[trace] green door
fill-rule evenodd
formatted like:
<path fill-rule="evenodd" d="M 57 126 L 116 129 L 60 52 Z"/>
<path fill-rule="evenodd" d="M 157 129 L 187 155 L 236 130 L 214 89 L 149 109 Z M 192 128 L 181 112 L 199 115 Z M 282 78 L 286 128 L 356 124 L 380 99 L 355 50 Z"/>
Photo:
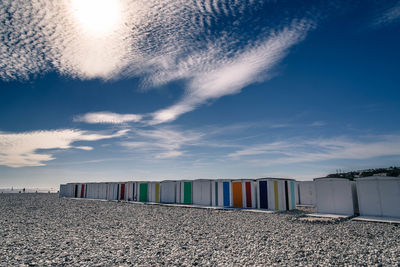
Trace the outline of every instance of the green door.
<path fill-rule="evenodd" d="M 140 186 L 139 191 L 140 189 L 139 196 L 139 201 L 142 202 L 148 202 L 148 184 L 146 183 L 142 183 L 144 184 L 140 184 Z"/>
<path fill-rule="evenodd" d="M 192 182 L 184 182 L 184 204 L 192 204 Z"/>

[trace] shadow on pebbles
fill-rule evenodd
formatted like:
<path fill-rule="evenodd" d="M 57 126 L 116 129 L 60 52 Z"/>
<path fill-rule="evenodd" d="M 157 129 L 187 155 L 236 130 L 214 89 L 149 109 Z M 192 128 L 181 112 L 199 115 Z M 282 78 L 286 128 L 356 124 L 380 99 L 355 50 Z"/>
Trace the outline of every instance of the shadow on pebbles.
<path fill-rule="evenodd" d="M 223 266 L 260 265 L 377 265 L 398 265 L 400 261 L 400 225 L 379 223 L 357 222 L 347 220 L 333 221 L 310 221 L 302 219 L 306 211 L 296 211 L 272 214 L 245 212 L 239 210 L 227 211 L 136 204 L 132 203 L 66 199 L 59 199 L 57 194 L 0 194 L 0 266 L 28 265 L 68 265 L 91 266 L 110 265 L 114 266 L 143 265 L 219 265 Z"/>

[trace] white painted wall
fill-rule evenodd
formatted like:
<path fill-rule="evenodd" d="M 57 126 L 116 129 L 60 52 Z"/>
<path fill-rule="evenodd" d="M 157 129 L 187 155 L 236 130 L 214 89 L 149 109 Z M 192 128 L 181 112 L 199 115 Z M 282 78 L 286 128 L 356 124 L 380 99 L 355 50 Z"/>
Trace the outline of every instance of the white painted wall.
<path fill-rule="evenodd" d="M 373 176 L 371 177 L 360 178 L 356 179 L 357 191 L 359 207 L 361 216 L 366 216 L 389 217 L 400 218 L 400 177 L 379 177 Z"/>

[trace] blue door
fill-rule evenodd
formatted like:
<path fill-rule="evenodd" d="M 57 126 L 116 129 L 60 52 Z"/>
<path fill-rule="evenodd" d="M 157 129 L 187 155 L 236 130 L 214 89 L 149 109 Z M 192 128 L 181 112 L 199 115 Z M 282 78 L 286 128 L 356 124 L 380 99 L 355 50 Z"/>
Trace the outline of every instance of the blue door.
<path fill-rule="evenodd" d="M 260 181 L 259 184 L 260 190 L 259 188 L 260 194 L 260 208 L 264 209 L 268 209 L 268 194 L 267 185 L 267 181 Z"/>
<path fill-rule="evenodd" d="M 230 205 L 230 195 L 229 186 L 229 182 L 223 182 L 223 196 L 224 206 L 229 207 Z"/>

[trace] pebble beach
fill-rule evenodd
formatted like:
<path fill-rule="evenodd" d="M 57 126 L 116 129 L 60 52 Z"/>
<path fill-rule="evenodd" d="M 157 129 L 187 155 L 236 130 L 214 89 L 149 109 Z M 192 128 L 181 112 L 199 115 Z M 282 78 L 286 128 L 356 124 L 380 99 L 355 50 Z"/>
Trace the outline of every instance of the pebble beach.
<path fill-rule="evenodd" d="M 400 266 L 400 225 L 381 223 L 359 222 L 349 220 L 305 221 L 305 214 L 311 210 L 301 210 L 271 214 L 232 210 L 219 210 L 163 206 L 135 203 L 69 199 L 58 198 L 58 194 L 0 194 L 0 266 L 41 266 L 45 265 L 52 266 L 66 265 L 71 266 L 127 266 L 131 265 L 146 266 L 189 266 L 198 265 L 202 266 L 287 265 L 373 265 Z"/>

